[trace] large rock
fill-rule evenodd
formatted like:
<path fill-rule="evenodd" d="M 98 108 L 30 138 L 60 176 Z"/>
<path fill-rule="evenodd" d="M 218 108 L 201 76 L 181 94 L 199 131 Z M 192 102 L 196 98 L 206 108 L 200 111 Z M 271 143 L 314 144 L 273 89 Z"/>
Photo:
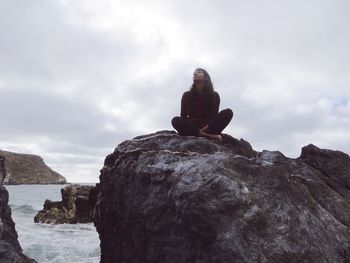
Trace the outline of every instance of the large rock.
<path fill-rule="evenodd" d="M 46 165 L 41 157 L 36 155 L 16 153 L 5 151 L 0 151 L 0 155 L 4 156 L 6 160 L 6 171 L 7 175 L 4 181 L 4 184 L 65 184 L 66 180 L 63 176 L 56 172 Z"/>
<path fill-rule="evenodd" d="M 91 216 L 94 203 L 90 203 L 89 196 L 91 195 L 95 188 L 94 186 L 80 185 L 73 184 L 65 187 L 61 189 L 62 201 L 52 201 L 47 199 L 44 204 L 43 210 L 39 211 L 34 218 L 34 222 L 39 223 L 43 223 L 58 224 L 67 223 L 71 224 L 80 223 L 85 223 L 92 222 L 92 218 Z"/>
<path fill-rule="evenodd" d="M 29 258 L 22 253 L 22 249 L 18 241 L 18 237 L 15 228 L 15 224 L 11 217 L 11 209 L 8 205 L 9 196 L 6 188 L 2 186 L 2 184 L 6 176 L 5 167 L 5 158 L 2 156 L 0 156 L 0 263 L 26 263 L 35 262 L 35 260 Z"/>
<path fill-rule="evenodd" d="M 350 197 L 349 178 L 350 157 L 343 153 L 319 149 L 313 146 L 305 147 L 300 158 L 292 159 L 285 157 L 282 153 L 269 151 L 257 152 L 246 142 L 224 134 L 222 143 L 198 137 L 183 137 L 171 131 L 161 131 L 156 133 L 137 137 L 123 142 L 105 160 L 105 165 L 101 171 L 100 182 L 97 186 L 98 197 L 94 212 L 94 221 L 101 240 L 101 262 L 138 263 L 177 263 L 181 262 L 210 263 L 240 262 L 251 263 L 343 263 L 350 262 Z"/>

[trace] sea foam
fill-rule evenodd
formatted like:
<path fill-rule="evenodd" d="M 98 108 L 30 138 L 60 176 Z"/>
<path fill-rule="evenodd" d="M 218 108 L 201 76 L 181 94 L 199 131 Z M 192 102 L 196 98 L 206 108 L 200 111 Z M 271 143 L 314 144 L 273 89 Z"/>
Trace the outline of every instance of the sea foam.
<path fill-rule="evenodd" d="M 56 200 L 61 200 L 60 189 L 66 185 L 6 185 L 9 192 L 9 204 L 12 210 L 12 217 L 16 225 L 19 241 L 25 254 L 41 263 L 64 263 L 69 262 L 90 263 L 99 262 L 100 258 L 100 243 L 98 235 L 92 223 L 84 224 L 65 224 L 57 225 L 34 223 L 33 219 L 36 213 L 42 209 L 45 199 Z"/>

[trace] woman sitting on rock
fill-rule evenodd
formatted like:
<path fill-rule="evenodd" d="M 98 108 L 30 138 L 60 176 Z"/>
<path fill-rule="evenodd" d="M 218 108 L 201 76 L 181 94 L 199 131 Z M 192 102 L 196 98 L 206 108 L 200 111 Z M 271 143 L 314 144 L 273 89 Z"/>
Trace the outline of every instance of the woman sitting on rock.
<path fill-rule="evenodd" d="M 233 112 L 229 108 L 219 111 L 220 98 L 218 93 L 214 91 L 210 76 L 207 71 L 201 68 L 197 68 L 194 72 L 193 77 L 193 83 L 190 90 L 185 92 L 184 93 L 181 100 L 181 115 L 173 118 L 171 122 L 173 127 L 177 130 L 180 135 L 191 136 L 202 136 L 222 141 L 221 133 L 229 123 L 233 116 Z"/>

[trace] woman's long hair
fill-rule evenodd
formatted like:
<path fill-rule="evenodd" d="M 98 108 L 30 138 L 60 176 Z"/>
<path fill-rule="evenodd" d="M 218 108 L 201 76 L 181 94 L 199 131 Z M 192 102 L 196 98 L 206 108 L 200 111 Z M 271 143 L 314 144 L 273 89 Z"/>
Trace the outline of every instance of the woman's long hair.
<path fill-rule="evenodd" d="M 202 68 L 198 68 L 194 71 L 199 70 L 201 70 L 204 74 L 205 79 L 204 82 L 203 95 L 205 96 L 206 106 L 207 107 L 209 108 L 211 106 L 213 98 L 213 94 L 214 90 L 212 82 L 210 76 L 207 71 Z M 195 99 L 198 94 L 197 90 L 196 89 L 196 85 L 194 81 L 190 88 L 191 96 L 191 101 L 190 106 L 193 107 Z"/>

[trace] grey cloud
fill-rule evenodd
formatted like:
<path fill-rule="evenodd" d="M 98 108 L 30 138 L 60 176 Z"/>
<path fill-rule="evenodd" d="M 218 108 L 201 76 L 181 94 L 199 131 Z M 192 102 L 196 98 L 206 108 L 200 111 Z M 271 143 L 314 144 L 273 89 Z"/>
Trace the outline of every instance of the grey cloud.
<path fill-rule="evenodd" d="M 221 108 L 231 107 L 236 114 L 226 131 L 237 137 L 243 137 L 252 143 L 255 148 L 281 150 L 290 156 L 298 156 L 301 146 L 312 142 L 323 147 L 336 148 L 349 152 L 350 108 L 347 101 L 350 96 L 349 84 L 350 54 L 347 49 L 350 44 L 348 11 L 350 6 L 348 1 L 225 1 L 148 1 L 146 11 L 161 12 L 161 18 L 153 33 L 144 41 L 137 40 L 137 26 L 147 23 L 148 13 L 142 22 L 142 13 L 138 13 L 136 24 L 129 25 L 115 20 L 110 20 L 113 30 L 99 27 L 99 19 L 89 13 L 98 12 L 88 5 L 97 2 L 85 0 L 78 2 L 12 0 L 3 2 L 0 11 L 0 57 L 0 110 L 5 125 L 1 127 L 0 140 L 4 144 L 32 142 L 39 138 L 46 138 L 37 143 L 50 164 L 65 173 L 73 180 L 78 180 L 88 174 L 89 180 L 97 180 L 97 174 L 104 156 L 123 140 L 136 136 L 141 132 L 150 132 L 156 129 L 171 129 L 170 121 L 172 117 L 179 114 L 181 94 L 190 87 L 192 70 L 200 66 L 208 70 L 221 97 Z M 136 1 L 120 1 L 100 2 L 116 12 L 119 6 L 133 4 L 143 5 Z M 167 38 L 173 34 L 178 40 L 184 54 L 175 55 L 177 50 L 168 48 L 174 38 Z M 160 60 L 165 65 L 152 68 Z M 146 69 L 145 74 L 138 74 Z"/>
<path fill-rule="evenodd" d="M 101 136 L 100 141 L 103 145 L 103 140 L 111 137 L 104 127 L 109 121 L 120 122 L 120 126 L 126 125 L 116 119 L 112 120 L 108 120 L 106 116 L 100 112 L 96 106 L 82 97 L 69 98 L 55 94 L 33 91 L 23 91 L 1 89 L 0 92 L 0 111 L 4 113 L 1 119 L 7 124 L 2 127 L 2 135 L 9 134 L 13 136 L 23 134 L 23 129 L 27 133 L 39 136 L 53 136 L 59 139 L 70 138 L 76 141 L 81 141 L 86 143 L 93 136 L 98 132 Z"/>

